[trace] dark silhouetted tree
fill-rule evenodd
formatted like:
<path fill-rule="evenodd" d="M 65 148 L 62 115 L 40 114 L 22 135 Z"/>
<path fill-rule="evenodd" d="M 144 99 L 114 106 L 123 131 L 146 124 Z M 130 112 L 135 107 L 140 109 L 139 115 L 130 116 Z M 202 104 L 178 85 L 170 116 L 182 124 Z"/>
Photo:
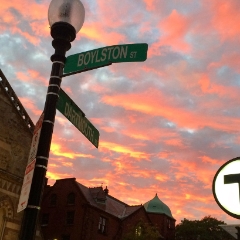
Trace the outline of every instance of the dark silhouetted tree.
<path fill-rule="evenodd" d="M 123 236 L 122 240 L 159 240 L 161 236 L 156 227 L 152 225 L 145 223 L 141 221 L 136 225 L 136 226 L 130 229 L 130 231 Z"/>
<path fill-rule="evenodd" d="M 234 238 L 220 227 L 218 226 L 225 224 L 224 222 L 210 216 L 207 216 L 200 220 L 189 220 L 184 218 L 176 227 L 176 240 L 234 240 Z"/>

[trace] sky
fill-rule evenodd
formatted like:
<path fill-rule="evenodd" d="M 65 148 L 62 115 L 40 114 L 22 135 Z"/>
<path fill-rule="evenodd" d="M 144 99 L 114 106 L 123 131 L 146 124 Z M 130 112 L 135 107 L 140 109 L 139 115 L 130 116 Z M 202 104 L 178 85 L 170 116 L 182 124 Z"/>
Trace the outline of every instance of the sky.
<path fill-rule="evenodd" d="M 131 205 L 143 204 L 153 198 L 156 194 L 171 210 L 173 217 L 179 222 L 185 218 L 193 220 L 209 215 L 230 224 L 239 222 L 221 210 L 215 201 L 212 192 L 212 181 L 218 169 L 227 161 L 239 156 L 240 136 L 239 132 L 240 118 L 239 96 L 240 88 L 240 0 L 120 0 L 82 0 L 85 10 L 85 21 L 66 56 L 107 46 L 123 44 L 148 43 L 147 61 L 141 62 L 119 63 L 63 78 L 61 87 L 79 107 L 90 121 L 100 133 L 99 145 L 98 149 L 57 110 L 47 174 L 50 184 L 54 184 L 56 179 L 75 177 L 77 181 L 88 187 L 108 186 L 109 194 Z M 0 11 L 0 67 L 34 123 L 36 123 L 43 110 L 51 68 L 50 56 L 54 53 L 47 16 L 50 0 L 2 0 Z"/>

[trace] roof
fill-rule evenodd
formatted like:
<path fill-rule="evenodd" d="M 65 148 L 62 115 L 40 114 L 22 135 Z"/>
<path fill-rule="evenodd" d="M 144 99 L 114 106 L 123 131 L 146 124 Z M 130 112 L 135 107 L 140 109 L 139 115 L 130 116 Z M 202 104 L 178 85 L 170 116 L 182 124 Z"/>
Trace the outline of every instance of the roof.
<path fill-rule="evenodd" d="M 227 225 L 218 225 L 221 227 L 227 232 L 231 235 L 236 239 L 237 239 L 237 236 L 238 230 L 236 229 L 240 227 L 240 225 L 238 224 L 229 224 Z"/>
<path fill-rule="evenodd" d="M 142 210 L 146 213 L 156 213 L 165 214 L 169 217 L 175 220 L 172 216 L 171 212 L 167 205 L 166 205 L 158 198 L 157 194 L 152 200 L 148 202 L 143 205 L 139 205 L 131 206 L 119 200 L 108 194 L 110 192 L 107 188 L 103 190 L 102 186 L 98 187 L 87 187 L 76 181 L 76 178 L 68 178 L 56 180 L 56 182 L 54 185 L 58 182 L 59 183 L 65 181 L 70 181 L 74 182 L 79 190 L 82 194 L 88 204 L 95 208 L 97 208 L 104 212 L 116 217 L 117 218 L 123 220 L 127 218 L 138 211 Z"/>
<path fill-rule="evenodd" d="M 130 206 L 127 204 L 115 198 L 110 195 L 105 193 L 102 187 L 87 188 L 87 187 L 77 182 L 76 182 L 81 191 L 88 202 L 89 204 L 102 210 L 118 218 L 122 219 L 127 217 L 132 214 L 138 210 L 142 207 L 144 207 L 142 205 L 134 206 Z"/>
<path fill-rule="evenodd" d="M 168 216 L 169 217 L 174 219 L 171 212 L 170 208 L 158 198 L 158 197 L 157 193 L 154 198 L 151 200 L 145 203 L 144 206 L 147 212 L 150 213 L 164 214 Z"/>
<path fill-rule="evenodd" d="M 10 84 L 1 70 L 0 68 L 0 87 L 3 91 L 7 97 L 12 103 L 14 107 L 20 116 L 22 120 L 30 131 L 32 133 L 35 127 L 31 119 L 24 108 L 17 96 L 12 88 Z"/>

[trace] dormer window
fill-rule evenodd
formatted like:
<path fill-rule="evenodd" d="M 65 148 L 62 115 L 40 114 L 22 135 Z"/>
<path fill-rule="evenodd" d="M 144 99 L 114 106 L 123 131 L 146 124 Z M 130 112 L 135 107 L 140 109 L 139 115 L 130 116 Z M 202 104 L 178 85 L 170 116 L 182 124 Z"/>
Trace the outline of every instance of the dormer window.
<path fill-rule="evenodd" d="M 101 204 L 105 204 L 106 203 L 106 199 L 102 199 L 96 198 L 96 202 Z"/>

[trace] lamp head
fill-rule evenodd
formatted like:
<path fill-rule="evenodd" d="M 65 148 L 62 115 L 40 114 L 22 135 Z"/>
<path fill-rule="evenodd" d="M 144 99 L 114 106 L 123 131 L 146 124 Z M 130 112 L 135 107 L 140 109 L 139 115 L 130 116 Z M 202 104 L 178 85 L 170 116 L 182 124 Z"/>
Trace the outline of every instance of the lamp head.
<path fill-rule="evenodd" d="M 85 10 L 83 5 L 80 0 L 52 0 L 49 7 L 48 13 L 48 17 L 49 23 L 51 27 L 56 23 L 61 22 L 67 23 L 73 26 L 76 32 L 76 33 L 80 30 L 83 25 L 85 16 Z"/>

